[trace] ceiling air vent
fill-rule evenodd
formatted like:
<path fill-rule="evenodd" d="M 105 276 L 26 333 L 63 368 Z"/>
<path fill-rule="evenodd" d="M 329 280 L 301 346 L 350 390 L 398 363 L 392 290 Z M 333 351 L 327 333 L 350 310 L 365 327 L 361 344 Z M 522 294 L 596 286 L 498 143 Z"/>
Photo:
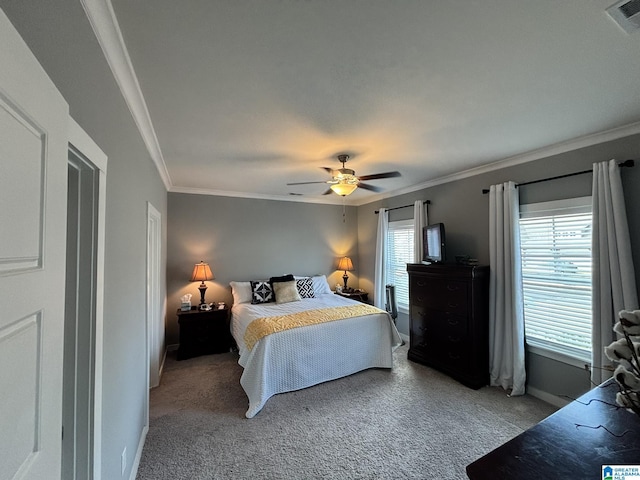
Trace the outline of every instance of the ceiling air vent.
<path fill-rule="evenodd" d="M 606 10 L 611 17 L 625 32 L 630 33 L 634 31 L 640 30 L 640 0 L 623 0 L 613 5 Z"/>

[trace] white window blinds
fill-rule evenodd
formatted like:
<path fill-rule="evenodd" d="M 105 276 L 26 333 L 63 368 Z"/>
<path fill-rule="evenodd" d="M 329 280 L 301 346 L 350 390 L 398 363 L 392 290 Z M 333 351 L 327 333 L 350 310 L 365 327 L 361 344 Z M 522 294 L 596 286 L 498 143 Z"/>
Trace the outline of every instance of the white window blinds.
<path fill-rule="evenodd" d="M 389 222 L 387 249 L 387 264 L 385 269 L 386 275 L 385 284 L 395 284 L 396 301 L 398 308 L 407 313 L 409 308 L 409 292 L 407 268 L 407 263 L 413 263 L 413 254 L 414 242 L 413 233 L 414 231 L 413 220 L 398 221 Z"/>
<path fill-rule="evenodd" d="M 590 197 L 526 205 L 521 205 L 520 227 L 526 340 L 529 344 L 582 360 L 589 360 L 591 348 L 591 242 L 592 221 Z"/>

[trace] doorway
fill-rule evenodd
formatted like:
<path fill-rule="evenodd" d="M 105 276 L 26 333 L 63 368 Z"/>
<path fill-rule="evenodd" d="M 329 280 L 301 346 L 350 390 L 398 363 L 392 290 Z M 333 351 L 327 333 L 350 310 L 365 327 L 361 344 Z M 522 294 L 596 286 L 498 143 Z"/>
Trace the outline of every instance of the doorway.
<path fill-rule="evenodd" d="M 67 221 L 63 371 L 62 438 L 61 477 L 68 480 L 85 479 L 99 480 L 101 464 L 102 340 L 104 257 L 104 231 L 106 172 L 106 157 L 76 123 L 71 120 L 70 141 L 68 150 Z"/>

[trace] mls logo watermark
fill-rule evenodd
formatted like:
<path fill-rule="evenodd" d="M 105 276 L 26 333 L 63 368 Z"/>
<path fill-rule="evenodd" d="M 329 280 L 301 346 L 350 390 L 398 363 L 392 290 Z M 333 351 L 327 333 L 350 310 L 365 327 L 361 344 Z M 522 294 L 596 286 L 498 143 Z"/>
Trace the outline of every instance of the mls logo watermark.
<path fill-rule="evenodd" d="M 602 465 L 602 480 L 640 480 L 640 465 Z"/>

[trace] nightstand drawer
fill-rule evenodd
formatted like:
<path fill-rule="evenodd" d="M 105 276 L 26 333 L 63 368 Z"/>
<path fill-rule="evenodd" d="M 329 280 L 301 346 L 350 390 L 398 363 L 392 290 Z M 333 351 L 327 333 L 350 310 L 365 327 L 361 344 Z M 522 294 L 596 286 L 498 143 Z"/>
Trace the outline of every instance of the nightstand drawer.
<path fill-rule="evenodd" d="M 229 328 L 229 310 L 226 308 L 221 310 L 199 311 L 194 309 L 185 312 L 179 311 L 177 312 L 180 331 L 179 333 L 180 343 L 176 359 L 181 360 L 208 354 L 229 352 L 231 346 L 231 342 Z"/>
<path fill-rule="evenodd" d="M 359 291 L 347 292 L 342 291 L 342 292 L 337 291 L 333 292 L 338 295 L 346 298 L 350 298 L 350 299 L 359 301 L 363 303 L 368 303 L 368 292 L 367 292 L 360 290 Z"/>

